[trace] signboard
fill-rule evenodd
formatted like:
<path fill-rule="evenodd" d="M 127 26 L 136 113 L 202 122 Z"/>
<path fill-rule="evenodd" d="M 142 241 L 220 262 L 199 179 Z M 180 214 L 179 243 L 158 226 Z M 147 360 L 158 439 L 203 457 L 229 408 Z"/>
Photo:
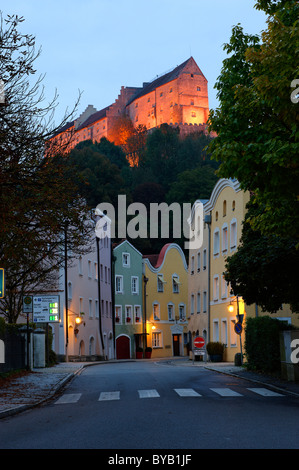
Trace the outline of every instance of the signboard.
<path fill-rule="evenodd" d="M 236 334 L 241 335 L 243 327 L 242 329 L 242 325 L 241 322 L 237 322 L 234 327 L 234 329 L 236 333 Z"/>
<path fill-rule="evenodd" d="M 0 268 L 0 298 L 4 298 L 5 294 L 5 272 L 4 268 Z"/>
<path fill-rule="evenodd" d="M 23 313 L 33 313 L 33 296 L 28 295 L 23 297 Z"/>
<path fill-rule="evenodd" d="M 33 296 L 33 321 L 37 323 L 59 322 L 60 317 L 59 306 L 59 296 L 44 295 L 46 296 Z"/>
<path fill-rule="evenodd" d="M 199 337 L 195 337 L 194 342 L 194 347 L 197 348 L 203 348 L 205 345 L 205 339 L 203 337 L 197 336 Z"/>

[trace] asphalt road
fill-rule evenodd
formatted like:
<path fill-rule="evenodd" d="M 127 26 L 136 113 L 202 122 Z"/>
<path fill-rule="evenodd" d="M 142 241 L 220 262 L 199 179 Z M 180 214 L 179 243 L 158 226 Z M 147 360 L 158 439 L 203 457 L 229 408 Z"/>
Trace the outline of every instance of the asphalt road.
<path fill-rule="evenodd" d="M 0 423 L 0 449 L 105 449 L 109 450 L 126 449 L 172 450 L 187 449 L 299 449 L 299 398 L 287 394 L 272 394 L 271 390 L 242 379 L 232 377 L 201 368 L 192 368 L 171 365 L 167 363 L 137 362 L 105 364 L 84 369 L 68 386 L 46 404 L 18 415 L 2 419 Z"/>

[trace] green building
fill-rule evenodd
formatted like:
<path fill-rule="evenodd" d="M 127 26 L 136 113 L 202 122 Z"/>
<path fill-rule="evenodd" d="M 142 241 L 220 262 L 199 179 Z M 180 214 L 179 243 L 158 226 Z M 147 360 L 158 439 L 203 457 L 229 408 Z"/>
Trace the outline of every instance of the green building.
<path fill-rule="evenodd" d="M 142 346 L 143 325 L 142 264 L 142 255 L 132 244 L 125 240 L 115 247 L 113 251 L 114 256 L 115 288 L 115 331 L 116 359 L 122 359 L 135 358 L 137 349 Z"/>

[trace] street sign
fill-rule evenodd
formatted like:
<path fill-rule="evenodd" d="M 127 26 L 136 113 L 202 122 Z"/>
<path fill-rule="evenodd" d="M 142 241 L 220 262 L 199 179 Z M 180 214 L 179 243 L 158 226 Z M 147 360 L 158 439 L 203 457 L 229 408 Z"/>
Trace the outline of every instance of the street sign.
<path fill-rule="evenodd" d="M 203 348 L 205 345 L 205 339 L 203 337 L 197 336 L 199 337 L 195 337 L 194 342 L 194 347 L 197 348 Z"/>
<path fill-rule="evenodd" d="M 241 322 L 237 322 L 234 327 L 234 329 L 236 333 L 236 334 L 241 335 L 243 327 L 242 326 Z"/>
<path fill-rule="evenodd" d="M 60 318 L 59 305 L 59 296 L 44 295 L 46 296 L 33 296 L 33 322 L 40 323 L 59 322 Z"/>
<path fill-rule="evenodd" d="M 33 313 L 33 296 L 29 295 L 23 297 L 23 313 Z"/>
<path fill-rule="evenodd" d="M 5 294 L 5 272 L 4 268 L 0 268 L 0 298 L 4 298 Z"/>

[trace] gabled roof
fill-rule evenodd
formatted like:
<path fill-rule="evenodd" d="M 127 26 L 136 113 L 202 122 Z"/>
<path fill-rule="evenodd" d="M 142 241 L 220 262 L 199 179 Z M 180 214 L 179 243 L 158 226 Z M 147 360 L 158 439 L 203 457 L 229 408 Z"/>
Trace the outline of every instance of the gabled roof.
<path fill-rule="evenodd" d="M 106 117 L 108 109 L 111 107 L 109 106 L 107 106 L 107 107 L 101 110 L 96 112 L 91 115 L 79 126 L 77 130 L 79 130 L 88 126 L 94 123 L 95 122 L 100 120 Z"/>
<path fill-rule="evenodd" d="M 169 72 L 159 77 L 153 81 L 149 83 L 148 83 L 142 88 L 140 92 L 135 95 L 134 96 L 128 103 L 127 105 L 131 104 L 132 102 L 141 97 L 149 93 L 159 87 L 167 83 L 176 79 L 180 74 L 188 63 L 191 60 L 195 62 L 193 58 L 191 57 L 185 61 L 181 64 Z"/>
<path fill-rule="evenodd" d="M 187 266 L 185 256 L 180 246 L 175 243 L 168 243 L 163 246 L 159 254 L 153 255 L 144 255 L 143 257 L 144 261 L 152 272 L 159 272 L 159 270 L 163 265 L 168 251 L 173 248 L 177 250 L 180 254 L 185 268 L 185 270 L 187 270 Z"/>

